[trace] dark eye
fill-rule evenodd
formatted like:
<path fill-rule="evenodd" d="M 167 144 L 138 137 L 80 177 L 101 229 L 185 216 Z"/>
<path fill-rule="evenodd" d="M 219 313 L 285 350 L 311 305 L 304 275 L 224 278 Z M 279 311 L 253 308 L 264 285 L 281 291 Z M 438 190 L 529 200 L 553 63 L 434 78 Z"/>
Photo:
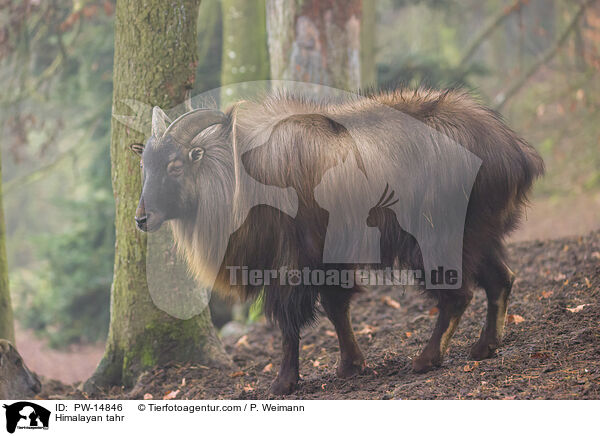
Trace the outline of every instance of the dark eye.
<path fill-rule="evenodd" d="M 183 172 L 183 167 L 184 167 L 183 163 L 179 160 L 175 160 L 175 161 L 170 162 L 167 167 L 167 171 L 169 175 L 174 176 L 180 176 Z"/>
<path fill-rule="evenodd" d="M 197 147 L 196 148 L 192 148 L 189 152 L 189 157 L 190 161 L 195 162 L 199 161 L 203 156 L 204 152 L 205 151 L 201 148 Z"/>

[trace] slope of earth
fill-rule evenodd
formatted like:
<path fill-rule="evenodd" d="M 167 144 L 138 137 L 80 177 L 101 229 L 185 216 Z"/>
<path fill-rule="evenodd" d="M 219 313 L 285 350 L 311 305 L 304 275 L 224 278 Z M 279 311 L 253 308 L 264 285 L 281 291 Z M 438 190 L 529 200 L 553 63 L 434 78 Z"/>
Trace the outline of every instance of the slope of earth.
<path fill-rule="evenodd" d="M 478 290 L 457 331 L 442 367 L 426 374 L 411 373 L 411 360 L 426 343 L 436 317 L 432 301 L 420 292 L 400 289 L 374 289 L 357 297 L 353 305 L 353 322 L 359 343 L 370 366 L 365 374 L 348 379 L 337 379 L 334 373 L 338 352 L 337 340 L 331 324 L 324 318 L 304 333 L 301 345 L 301 379 L 297 391 L 285 398 L 294 399 L 600 399 L 600 231 L 581 237 L 519 243 L 509 245 L 510 265 L 517 275 L 510 301 L 504 344 L 495 358 L 479 362 L 468 361 L 469 346 L 476 340 L 485 317 L 485 294 Z M 268 388 L 276 374 L 280 355 L 280 336 L 277 330 L 264 324 L 254 324 L 245 336 L 224 341 L 236 365 L 229 370 L 217 370 L 191 364 L 162 367 L 142 376 L 133 390 L 127 391 L 117 387 L 89 398 L 163 398 L 167 395 L 179 399 L 270 399 Z M 80 398 L 89 396 L 59 383 L 49 382 L 41 398 Z"/>

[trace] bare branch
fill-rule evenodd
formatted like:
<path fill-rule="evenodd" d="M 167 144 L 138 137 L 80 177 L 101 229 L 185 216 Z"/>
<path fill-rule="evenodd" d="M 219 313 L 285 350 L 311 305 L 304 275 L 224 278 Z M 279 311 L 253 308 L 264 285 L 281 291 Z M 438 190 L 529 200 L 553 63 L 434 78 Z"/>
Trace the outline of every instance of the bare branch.
<path fill-rule="evenodd" d="M 507 90 L 505 93 L 499 95 L 496 99 L 498 102 L 494 108 L 499 111 L 504 107 L 508 100 L 518 93 L 519 91 L 527 82 L 540 68 L 551 60 L 559 51 L 575 28 L 579 20 L 585 11 L 586 8 L 598 0 L 586 0 L 581 5 L 570 22 L 554 45 L 544 52 L 544 54 L 517 79 L 513 83 Z"/>
<path fill-rule="evenodd" d="M 522 9 L 530 0 L 515 0 L 515 2 L 510 6 L 502 10 L 489 22 L 485 25 L 469 45 L 461 59 L 458 65 L 465 65 L 470 59 L 481 45 L 491 34 L 499 26 L 509 17 L 514 13 Z"/>
<path fill-rule="evenodd" d="M 52 173 L 54 169 L 58 167 L 70 158 L 74 158 L 86 151 L 87 149 L 86 145 L 89 141 L 100 121 L 95 121 L 83 135 L 81 139 L 76 141 L 77 145 L 73 146 L 69 149 L 58 156 L 54 161 L 31 172 L 15 178 L 5 183 L 3 187 L 4 195 L 5 197 L 9 197 L 12 192 L 17 188 L 37 181 Z"/>

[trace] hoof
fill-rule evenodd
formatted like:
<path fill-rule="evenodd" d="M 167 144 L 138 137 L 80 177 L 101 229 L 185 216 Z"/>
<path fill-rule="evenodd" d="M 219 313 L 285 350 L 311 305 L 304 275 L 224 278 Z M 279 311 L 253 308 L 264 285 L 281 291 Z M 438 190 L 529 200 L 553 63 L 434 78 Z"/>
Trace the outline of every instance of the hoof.
<path fill-rule="evenodd" d="M 336 373 L 339 378 L 346 378 L 365 373 L 366 365 L 364 361 L 358 363 L 349 362 L 347 363 L 341 362 L 336 369 Z"/>
<path fill-rule="evenodd" d="M 428 355 L 421 354 L 421 355 L 413 359 L 412 364 L 413 371 L 417 373 L 424 373 L 432 370 L 441 366 L 442 362 L 441 358 L 426 356 Z"/>
<path fill-rule="evenodd" d="M 270 387 L 270 392 L 274 395 L 280 396 L 283 395 L 287 395 L 291 393 L 295 390 L 297 385 L 297 381 L 285 380 L 283 378 L 277 377 Z"/>
<path fill-rule="evenodd" d="M 478 341 L 471 347 L 469 355 L 472 360 L 481 360 L 494 357 L 496 354 L 497 345 Z"/>

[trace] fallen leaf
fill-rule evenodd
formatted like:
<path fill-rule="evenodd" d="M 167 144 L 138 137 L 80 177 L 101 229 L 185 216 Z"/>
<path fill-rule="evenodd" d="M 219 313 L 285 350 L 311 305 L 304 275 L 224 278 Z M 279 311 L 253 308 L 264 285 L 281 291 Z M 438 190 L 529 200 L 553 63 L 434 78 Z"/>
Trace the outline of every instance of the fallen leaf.
<path fill-rule="evenodd" d="M 516 396 L 512 395 L 514 396 L 507 396 L 502 399 L 504 400 L 515 400 Z"/>
<path fill-rule="evenodd" d="M 313 363 L 313 367 L 319 367 L 320 363 L 319 360 L 314 360 Z"/>
<path fill-rule="evenodd" d="M 412 336 L 412 332 L 405 332 L 406 337 L 409 338 Z"/>
<path fill-rule="evenodd" d="M 240 370 L 229 374 L 229 377 L 233 378 L 245 376 L 245 372 Z"/>
<path fill-rule="evenodd" d="M 577 313 L 581 311 L 584 307 L 590 305 L 588 304 L 582 304 L 572 308 L 567 308 L 569 307 L 565 308 L 572 313 Z"/>
<path fill-rule="evenodd" d="M 433 316 L 436 315 L 439 311 L 440 310 L 436 307 L 432 307 L 429 311 L 429 313 L 428 311 L 429 316 Z"/>
<path fill-rule="evenodd" d="M 182 378 L 181 384 L 182 388 L 184 386 L 186 386 L 186 379 L 184 378 Z"/>
<path fill-rule="evenodd" d="M 212 368 L 202 365 L 193 365 L 189 367 L 192 368 L 196 369 L 196 368 L 208 370 Z"/>
<path fill-rule="evenodd" d="M 332 337 L 336 337 L 336 333 L 334 331 L 330 330 L 326 330 L 325 333 L 328 336 Z"/>
<path fill-rule="evenodd" d="M 525 320 L 522 316 L 518 315 L 509 314 L 507 317 L 507 323 L 511 323 L 518 324 L 525 321 Z"/>
<path fill-rule="evenodd" d="M 263 373 L 267 373 L 271 371 L 273 366 L 273 365 L 274 364 L 270 363 L 268 364 L 264 367 L 262 371 Z"/>
<path fill-rule="evenodd" d="M 530 358 L 537 359 L 542 359 L 540 360 L 548 359 L 550 356 L 551 355 L 547 352 L 546 352 L 540 351 L 542 352 L 537 352 L 530 355 Z"/>
<path fill-rule="evenodd" d="M 151 400 L 153 399 L 153 395 L 149 393 L 145 393 L 143 397 L 144 400 Z"/>
<path fill-rule="evenodd" d="M 591 284 L 589 279 L 586 277 L 585 276 L 584 280 L 586 284 L 587 287 L 590 288 L 591 288 Z"/>
<path fill-rule="evenodd" d="M 365 325 L 365 327 L 356 333 L 359 335 L 369 335 L 375 333 L 376 329 L 374 327 L 367 325 Z"/>
<path fill-rule="evenodd" d="M 595 259 L 600 259 L 600 252 L 596 252 L 598 251 L 591 253 L 591 257 Z"/>
<path fill-rule="evenodd" d="M 247 385 L 243 387 L 243 390 L 246 392 L 250 392 L 254 390 L 254 386 L 253 388 L 251 385 Z"/>
<path fill-rule="evenodd" d="M 463 371 L 466 372 L 471 372 L 471 371 L 479 366 L 479 362 L 476 361 L 471 365 L 468 364 L 464 366 Z"/>
<path fill-rule="evenodd" d="M 248 342 L 248 336 L 246 335 L 241 336 L 235 344 L 236 349 L 237 348 L 244 347 L 246 348 L 250 348 L 250 346 Z"/>
<path fill-rule="evenodd" d="M 382 296 L 382 301 L 387 305 L 395 309 L 400 309 L 401 307 L 400 303 L 399 303 L 390 297 L 388 296 L 384 296 L 383 298 Z"/>
<path fill-rule="evenodd" d="M 566 279 L 566 275 L 562 273 L 558 273 L 554 278 L 555 281 L 562 281 Z"/>
<path fill-rule="evenodd" d="M 567 252 L 569 249 L 569 245 L 565 244 L 563 247 L 562 251 L 565 252 Z"/>
<path fill-rule="evenodd" d="M 548 298 L 553 295 L 554 291 L 542 291 L 541 293 L 542 295 L 538 298 L 540 299 L 544 299 Z"/>
<path fill-rule="evenodd" d="M 322 390 L 325 390 L 326 384 L 322 384 L 321 387 Z"/>
<path fill-rule="evenodd" d="M 181 390 L 177 390 L 175 391 L 171 391 L 167 392 L 165 396 L 164 395 L 163 400 L 171 400 L 176 398 L 180 391 Z"/>
<path fill-rule="evenodd" d="M 302 345 L 302 350 L 305 351 L 310 349 L 314 347 L 315 345 L 313 342 L 312 344 Z"/>

